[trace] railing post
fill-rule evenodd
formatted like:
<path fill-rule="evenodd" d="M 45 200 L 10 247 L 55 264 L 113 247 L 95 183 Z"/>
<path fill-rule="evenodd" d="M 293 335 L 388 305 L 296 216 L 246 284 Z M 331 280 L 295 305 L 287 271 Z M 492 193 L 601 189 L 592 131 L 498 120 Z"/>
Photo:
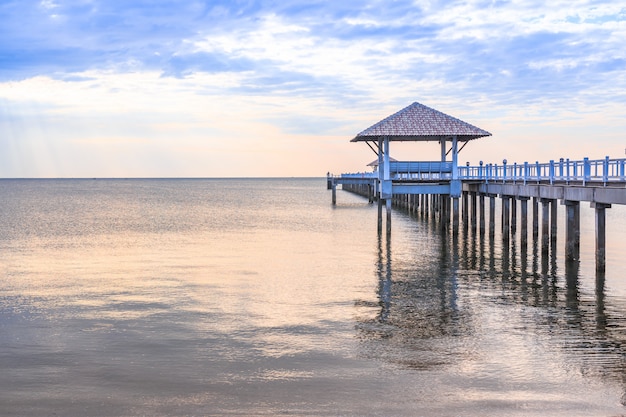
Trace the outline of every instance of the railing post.
<path fill-rule="evenodd" d="M 555 169 L 554 160 L 550 160 L 549 165 L 549 181 L 551 185 L 552 185 L 554 181 Z"/>
<path fill-rule="evenodd" d="M 625 160 L 623 159 L 621 159 L 619 163 L 620 163 L 620 170 L 619 168 L 620 174 L 619 172 L 620 180 L 623 181 L 624 181 L 625 177 Z"/>
<path fill-rule="evenodd" d="M 507 161 L 505 158 L 503 161 L 503 169 L 502 182 L 504 183 L 506 181 L 507 173 Z"/>
<path fill-rule="evenodd" d="M 586 182 L 590 181 L 591 175 L 591 166 L 588 157 L 584 157 L 583 166 L 583 186 L 584 184 L 585 186 Z"/>
<path fill-rule="evenodd" d="M 541 173 L 540 166 L 538 161 L 536 161 L 536 171 L 537 183 L 539 184 L 541 180 Z"/>
<path fill-rule="evenodd" d="M 564 158 L 560 158 L 559 163 L 559 174 L 560 180 L 563 180 L 564 174 L 564 166 L 563 161 L 564 163 Z"/>
<path fill-rule="evenodd" d="M 608 181 L 609 173 L 609 156 L 607 156 L 605 157 L 604 166 L 603 180 L 603 184 L 605 187 Z"/>
<path fill-rule="evenodd" d="M 479 163 L 479 179 L 483 180 L 483 162 L 482 159 Z"/>
<path fill-rule="evenodd" d="M 528 162 L 524 162 L 524 185 L 526 185 L 529 173 L 529 167 Z"/>
<path fill-rule="evenodd" d="M 515 161 L 513 169 L 513 181 L 515 185 L 517 178 L 517 164 Z"/>
<path fill-rule="evenodd" d="M 566 180 L 567 184 L 569 184 L 570 178 L 570 161 L 568 157 L 566 160 Z"/>

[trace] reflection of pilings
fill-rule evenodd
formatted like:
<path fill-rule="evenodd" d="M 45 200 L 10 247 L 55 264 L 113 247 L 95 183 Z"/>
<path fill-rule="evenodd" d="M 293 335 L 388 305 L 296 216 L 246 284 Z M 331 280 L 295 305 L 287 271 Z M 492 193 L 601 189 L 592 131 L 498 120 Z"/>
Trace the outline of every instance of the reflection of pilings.
<path fill-rule="evenodd" d="M 579 311 L 579 285 L 578 281 L 579 277 L 579 261 L 565 261 L 565 270 L 566 292 L 566 305 L 570 314 Z M 579 316 L 577 322 L 581 322 Z"/>
<path fill-rule="evenodd" d="M 510 250 L 509 242 L 507 241 L 505 242 L 504 242 L 501 248 L 502 253 L 501 257 L 502 267 L 502 279 L 506 279 L 510 278 Z"/>
<path fill-rule="evenodd" d="M 527 274 L 528 266 L 528 251 L 527 238 L 524 243 L 521 244 L 521 255 L 520 253 L 521 261 L 521 276 L 522 282 L 525 286 L 526 282 L 528 273 Z"/>
<path fill-rule="evenodd" d="M 379 279 L 379 296 L 381 307 L 380 320 L 385 323 L 389 317 L 389 314 L 391 306 L 392 282 L 391 263 L 391 256 L 390 239 L 386 239 L 386 250 L 384 254 L 383 252 L 382 238 L 379 234 L 378 245 L 378 263 L 377 267 Z"/>
<path fill-rule="evenodd" d="M 597 330 L 603 333 L 606 331 L 607 325 L 607 317 L 605 309 L 605 295 L 604 291 L 605 285 L 605 274 L 602 272 L 597 272 L 596 275 L 596 330 Z"/>

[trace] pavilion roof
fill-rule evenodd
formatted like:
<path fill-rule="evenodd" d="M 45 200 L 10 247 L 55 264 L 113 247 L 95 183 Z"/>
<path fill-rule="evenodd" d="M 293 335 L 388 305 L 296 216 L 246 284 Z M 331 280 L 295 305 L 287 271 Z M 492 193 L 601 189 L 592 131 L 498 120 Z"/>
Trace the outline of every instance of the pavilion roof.
<path fill-rule="evenodd" d="M 458 119 L 421 104 L 416 102 L 373 125 L 355 136 L 350 142 L 367 141 L 375 141 L 382 137 L 388 137 L 390 141 L 430 141 L 449 140 L 456 135 L 458 141 L 466 141 L 492 135 L 490 133 Z"/>

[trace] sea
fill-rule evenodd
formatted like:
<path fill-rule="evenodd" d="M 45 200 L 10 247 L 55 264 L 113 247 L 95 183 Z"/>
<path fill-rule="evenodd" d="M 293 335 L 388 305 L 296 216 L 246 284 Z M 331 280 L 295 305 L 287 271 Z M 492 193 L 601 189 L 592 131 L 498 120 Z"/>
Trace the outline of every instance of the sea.
<path fill-rule="evenodd" d="M 565 261 L 564 208 L 559 207 L 556 243 L 545 253 L 530 234 L 526 245 L 517 232 L 507 241 L 502 238 L 499 215 L 493 238 L 463 223 L 457 234 L 441 229 L 435 219 L 395 208 L 391 212 L 391 233 L 378 233 L 378 204 L 340 189 L 334 207 L 324 178 L 240 178 L 228 179 L 0 179 L 0 416 L 626 416 L 626 207 L 615 205 L 607 210 L 607 272 L 595 273 L 594 209 L 581 203 L 581 260 Z"/>

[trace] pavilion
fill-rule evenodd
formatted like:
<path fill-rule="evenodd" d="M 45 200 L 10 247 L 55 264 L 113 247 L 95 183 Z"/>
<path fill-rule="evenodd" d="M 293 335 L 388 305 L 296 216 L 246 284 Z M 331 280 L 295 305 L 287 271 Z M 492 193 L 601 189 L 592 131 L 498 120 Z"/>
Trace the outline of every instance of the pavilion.
<path fill-rule="evenodd" d="M 381 210 L 383 201 L 387 209 L 387 223 L 389 231 L 392 198 L 402 195 L 424 197 L 430 195 L 448 196 L 445 201 L 452 199 L 452 211 L 458 216 L 458 202 L 462 189 L 458 166 L 458 154 L 470 140 L 491 136 L 491 133 L 424 105 L 415 102 L 410 105 L 373 125 L 356 135 L 350 142 L 365 142 L 377 156 L 377 160 L 370 164 L 378 166 L 374 173 L 343 174 L 339 177 L 329 178 L 329 186 L 333 191 L 333 205 L 336 200 L 335 191 L 336 185 L 340 184 L 351 189 L 362 187 L 366 188 L 371 201 L 375 195 L 379 202 L 379 231 L 381 226 Z M 441 159 L 437 161 L 397 161 L 390 157 L 390 142 L 421 142 L 434 141 L 439 143 L 441 148 Z M 464 143 L 459 150 L 459 142 Z M 449 153 L 451 160 L 447 160 Z"/>
<path fill-rule="evenodd" d="M 471 140 L 492 135 L 491 133 L 424 105 L 415 102 L 357 134 L 350 142 L 364 142 L 378 155 L 378 198 L 385 200 L 390 199 L 394 193 L 405 194 L 448 194 L 453 198 L 459 198 L 461 191 L 461 185 L 458 175 L 458 142 L 464 142 L 462 148 Z M 438 141 L 441 147 L 441 161 L 393 162 L 389 156 L 390 141 Z M 403 172 L 410 175 L 405 176 L 404 181 L 396 181 L 395 188 L 391 176 L 392 172 L 396 174 Z M 437 187 L 427 181 L 438 179 Z M 446 161 L 448 153 L 451 153 L 451 164 Z M 423 181 L 409 181 L 417 177 Z M 452 146 L 447 150 L 448 142 Z"/>

